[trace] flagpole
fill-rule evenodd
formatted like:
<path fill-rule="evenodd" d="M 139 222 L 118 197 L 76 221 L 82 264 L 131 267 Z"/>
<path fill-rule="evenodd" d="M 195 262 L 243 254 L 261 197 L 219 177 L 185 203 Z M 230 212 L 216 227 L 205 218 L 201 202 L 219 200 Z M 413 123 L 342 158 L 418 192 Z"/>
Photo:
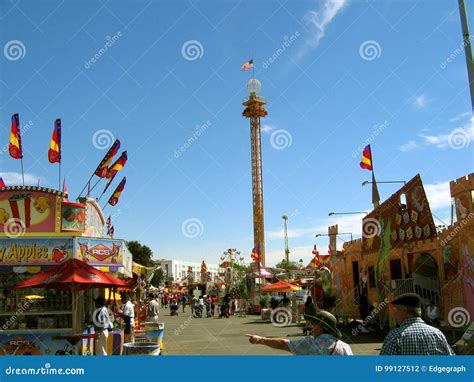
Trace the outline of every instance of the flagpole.
<path fill-rule="evenodd" d="M 99 197 L 97 201 L 99 202 L 104 194 L 105 192 L 104 190 L 101 195 Z"/>
<path fill-rule="evenodd" d="M 23 159 L 23 154 L 20 159 L 21 163 L 22 180 L 23 186 L 25 186 L 24 174 Z"/>
<path fill-rule="evenodd" d="M 61 191 L 61 159 L 59 162 L 59 169 L 58 184 L 58 190 Z"/>
<path fill-rule="evenodd" d="M 82 190 L 81 191 L 78 197 L 78 198 L 81 197 L 82 194 L 86 188 L 89 183 L 90 185 L 90 182 L 94 176 L 95 174 L 95 172 L 94 172 L 86 183 Z"/>
<path fill-rule="evenodd" d="M 103 178 L 99 178 L 97 181 L 92 187 L 89 191 L 89 192 L 93 191 L 93 190 L 98 184 L 102 179 Z"/>
<path fill-rule="evenodd" d="M 373 185 L 372 192 L 372 201 L 374 205 L 374 209 L 375 208 L 379 206 L 380 198 L 378 191 L 376 181 L 374 170 L 374 164 L 372 151 L 370 145 L 370 150 L 372 173 L 372 183 L 373 181 L 372 187 Z M 377 191 L 378 200 L 376 204 L 374 198 L 374 197 L 374 189 L 376 189 Z"/>

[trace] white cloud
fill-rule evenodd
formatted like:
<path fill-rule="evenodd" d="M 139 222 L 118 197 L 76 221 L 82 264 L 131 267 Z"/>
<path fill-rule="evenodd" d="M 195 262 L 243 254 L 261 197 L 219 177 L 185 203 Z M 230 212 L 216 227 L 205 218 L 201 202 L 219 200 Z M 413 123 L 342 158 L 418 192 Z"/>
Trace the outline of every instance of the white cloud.
<path fill-rule="evenodd" d="M 5 173 L 0 173 L 0 175 L 3 179 L 6 185 L 7 186 L 11 186 L 22 185 L 22 174 L 17 172 L 3 172 Z M 38 183 L 39 177 L 33 174 L 27 173 L 24 174 L 25 184 L 28 185 L 35 185 L 35 187 Z"/>
<path fill-rule="evenodd" d="M 472 113 L 471 111 L 467 111 L 459 114 L 455 116 L 450 119 L 449 120 L 450 123 L 459 121 L 460 120 L 464 119 L 468 117 L 472 117 Z"/>
<path fill-rule="evenodd" d="M 423 139 L 426 144 L 431 145 L 437 146 L 439 148 L 445 148 L 449 146 L 453 148 L 462 148 L 467 146 L 474 138 L 474 129 L 473 122 L 471 121 L 462 127 L 457 127 L 453 129 L 448 133 L 443 133 L 436 135 L 420 135 Z"/>
<path fill-rule="evenodd" d="M 405 152 L 411 151 L 419 147 L 415 140 L 411 140 L 401 146 L 399 148 L 400 151 Z"/>
<path fill-rule="evenodd" d="M 423 108 L 427 107 L 430 101 L 424 94 L 420 94 L 422 95 L 415 96 L 412 100 L 414 106 L 419 109 L 423 109 Z"/>
<path fill-rule="evenodd" d="M 445 182 L 440 182 L 432 184 L 425 184 L 424 186 L 428 201 L 430 205 L 431 210 L 437 210 L 451 207 L 451 199 L 449 181 Z"/>
<path fill-rule="evenodd" d="M 303 56 L 309 49 L 307 48 L 313 48 L 317 46 L 322 38 L 325 36 L 326 30 L 329 25 L 333 20 L 343 9 L 348 4 L 348 0 L 324 0 L 320 1 L 317 1 L 317 7 L 308 11 L 304 17 L 313 30 L 311 36 L 307 38 L 304 50 L 299 52 L 299 57 Z"/>
<path fill-rule="evenodd" d="M 261 128 L 261 132 L 264 133 L 269 133 L 274 130 L 274 127 L 268 124 L 263 124 Z"/>

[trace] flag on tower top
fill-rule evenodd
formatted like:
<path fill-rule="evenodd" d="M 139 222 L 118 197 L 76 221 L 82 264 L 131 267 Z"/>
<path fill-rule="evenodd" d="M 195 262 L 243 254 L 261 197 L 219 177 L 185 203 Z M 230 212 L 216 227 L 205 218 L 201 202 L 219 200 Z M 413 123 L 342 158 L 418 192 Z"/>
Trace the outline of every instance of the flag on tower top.
<path fill-rule="evenodd" d="M 372 163 L 372 157 L 370 145 L 368 145 L 364 148 L 362 158 L 360 164 L 360 166 L 362 169 L 366 169 L 371 171 L 373 170 Z"/>
<path fill-rule="evenodd" d="M 254 67 L 253 60 L 252 58 L 251 60 L 250 60 L 246 62 L 242 65 L 242 69 L 243 71 L 247 71 L 252 68 Z"/>
<path fill-rule="evenodd" d="M 54 163 L 61 162 L 61 119 L 56 119 L 54 124 L 54 128 L 50 144 L 50 148 L 48 152 L 48 159 L 50 163 Z"/>
<path fill-rule="evenodd" d="M 15 113 L 12 117 L 11 129 L 9 149 L 9 153 L 12 158 L 19 159 L 23 158 L 21 139 L 20 127 L 19 114 Z"/>

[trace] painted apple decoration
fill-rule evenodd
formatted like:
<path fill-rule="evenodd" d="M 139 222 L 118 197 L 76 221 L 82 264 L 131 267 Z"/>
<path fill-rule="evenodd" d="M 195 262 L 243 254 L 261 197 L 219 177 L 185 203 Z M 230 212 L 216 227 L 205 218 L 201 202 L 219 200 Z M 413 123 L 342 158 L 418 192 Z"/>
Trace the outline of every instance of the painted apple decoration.
<path fill-rule="evenodd" d="M 61 249 L 57 247 L 56 246 L 53 250 L 52 257 L 54 261 L 58 263 L 63 261 L 67 256 L 66 252 Z"/>
<path fill-rule="evenodd" d="M 77 214 L 77 221 L 82 224 L 84 222 L 85 218 L 84 213 L 83 211 L 79 211 Z"/>
<path fill-rule="evenodd" d="M 67 209 L 67 210 L 63 212 L 63 217 L 66 221 L 71 222 L 73 222 L 75 219 L 75 215 L 73 210 L 71 209 Z"/>

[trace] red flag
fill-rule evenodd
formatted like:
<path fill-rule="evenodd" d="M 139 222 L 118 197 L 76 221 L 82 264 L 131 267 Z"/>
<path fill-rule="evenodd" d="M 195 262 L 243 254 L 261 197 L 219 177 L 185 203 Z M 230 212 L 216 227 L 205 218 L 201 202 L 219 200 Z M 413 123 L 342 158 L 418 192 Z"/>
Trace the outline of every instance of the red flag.
<path fill-rule="evenodd" d="M 202 260 L 201 269 L 201 273 L 206 273 L 207 271 L 207 267 L 205 262 L 203 261 Z"/>
<path fill-rule="evenodd" d="M 257 244 L 253 249 L 251 254 L 251 258 L 257 263 L 259 264 L 260 262 L 260 253 L 259 244 Z"/>
<path fill-rule="evenodd" d="M 372 157 L 370 145 L 368 145 L 364 148 L 362 158 L 360 164 L 360 166 L 362 169 L 366 169 L 371 171 L 373 170 L 372 163 Z"/>
<path fill-rule="evenodd" d="M 112 145 L 104 157 L 95 171 L 95 175 L 96 175 L 101 178 L 106 178 L 109 172 L 109 168 L 108 167 L 111 162 L 113 158 L 117 153 L 120 147 L 120 141 L 117 139 Z"/>
<path fill-rule="evenodd" d="M 113 178 L 118 171 L 122 170 L 128 158 L 127 155 L 127 151 L 124 151 L 114 164 L 110 167 L 109 172 L 108 170 L 107 178 Z"/>
<path fill-rule="evenodd" d="M 48 159 L 50 163 L 54 163 L 61 162 L 61 119 L 56 119 L 52 136 L 50 144 L 50 148 L 48 152 Z"/>
<path fill-rule="evenodd" d="M 2 188 L 6 187 L 6 185 L 2 177 L 0 177 L 0 188 Z"/>
<path fill-rule="evenodd" d="M 126 177 L 124 177 L 115 190 L 109 199 L 108 202 L 111 206 L 115 206 L 118 202 L 122 192 L 125 186 L 126 182 Z"/>
<path fill-rule="evenodd" d="M 21 139 L 20 127 L 19 114 L 15 113 L 12 117 L 11 132 L 10 137 L 9 152 L 10 156 L 16 159 L 20 159 L 23 158 Z"/>

